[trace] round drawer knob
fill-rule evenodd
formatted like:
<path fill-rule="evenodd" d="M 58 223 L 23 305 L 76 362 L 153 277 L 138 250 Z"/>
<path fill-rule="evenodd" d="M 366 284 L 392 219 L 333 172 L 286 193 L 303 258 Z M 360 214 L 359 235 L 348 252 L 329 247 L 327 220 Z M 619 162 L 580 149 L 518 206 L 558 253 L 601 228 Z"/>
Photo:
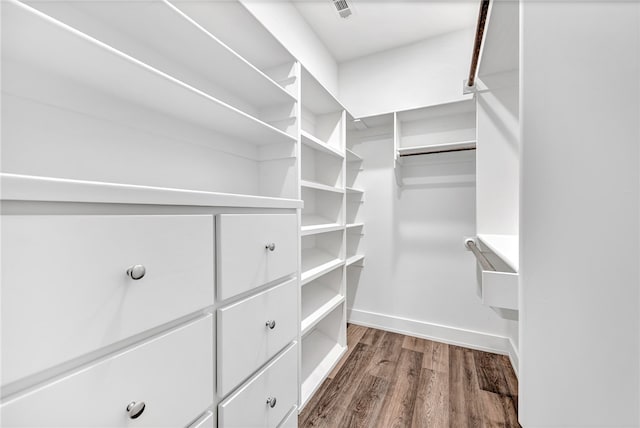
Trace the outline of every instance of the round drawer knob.
<path fill-rule="evenodd" d="M 276 321 L 274 320 L 269 320 L 264 324 L 270 329 L 274 329 L 276 325 Z"/>
<path fill-rule="evenodd" d="M 146 272 L 146 268 L 142 265 L 134 265 L 130 267 L 129 267 L 126 272 L 129 277 L 134 280 L 138 280 L 143 278 L 145 276 Z"/>
<path fill-rule="evenodd" d="M 144 411 L 146 406 L 144 402 L 143 401 L 137 402 L 133 401 L 127 405 L 126 410 L 130 418 L 131 419 L 135 419 L 139 417 Z"/>
<path fill-rule="evenodd" d="M 270 243 L 265 246 L 265 248 L 272 252 L 274 251 L 276 247 L 275 243 Z"/>
<path fill-rule="evenodd" d="M 272 408 L 274 408 L 276 405 L 277 400 L 276 397 L 269 397 L 268 399 L 267 397 L 266 403 Z"/>

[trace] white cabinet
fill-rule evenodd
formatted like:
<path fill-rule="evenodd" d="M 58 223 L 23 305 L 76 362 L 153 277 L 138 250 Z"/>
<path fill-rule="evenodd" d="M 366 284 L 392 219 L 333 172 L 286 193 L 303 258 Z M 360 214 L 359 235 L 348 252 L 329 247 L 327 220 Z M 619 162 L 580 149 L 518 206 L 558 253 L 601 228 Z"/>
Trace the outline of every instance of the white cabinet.
<path fill-rule="evenodd" d="M 296 404 L 298 392 L 297 373 L 297 343 L 290 346 L 237 391 L 218 405 L 218 418 L 219 428 L 252 428 L 257 427 L 276 428 Z"/>
<path fill-rule="evenodd" d="M 171 427 L 184 426 L 213 403 L 213 317 L 210 315 L 117 354 L 104 359 L 17 398 L 4 403 L 0 409 L 2 416 L 2 426 L 11 427 L 158 427 Z M 127 409 L 131 402 L 144 403 L 144 410 L 133 420 Z"/>
<path fill-rule="evenodd" d="M 297 220 L 294 214 L 222 214 L 217 217 L 218 234 L 217 273 L 217 297 L 222 300 L 294 273 L 297 269 Z"/>
<path fill-rule="evenodd" d="M 213 215 L 162 216 L 98 215 L 8 215 L 2 219 L 2 322 L 3 351 L 2 356 L 3 384 L 9 383 L 160 325 L 213 305 L 214 237 Z M 145 270 L 144 276 L 137 280 L 127 276 L 127 270 L 136 266 L 136 276 Z"/>
<path fill-rule="evenodd" d="M 219 395 L 224 396 L 297 337 L 297 310 L 298 288 L 297 280 L 293 279 L 273 288 L 220 309 L 217 313 L 218 347 L 218 381 L 217 385 Z"/>

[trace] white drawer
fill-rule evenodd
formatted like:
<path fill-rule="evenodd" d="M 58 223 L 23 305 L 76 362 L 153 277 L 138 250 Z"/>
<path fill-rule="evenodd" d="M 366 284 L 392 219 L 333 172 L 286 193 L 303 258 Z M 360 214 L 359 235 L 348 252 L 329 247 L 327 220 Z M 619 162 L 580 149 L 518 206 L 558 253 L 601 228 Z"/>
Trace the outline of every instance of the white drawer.
<path fill-rule="evenodd" d="M 218 409 L 218 416 L 219 428 L 275 428 L 297 404 L 298 385 L 297 380 L 297 345 L 294 343 L 236 392 L 219 404 Z M 271 398 L 277 400 L 272 408 L 266 401 Z"/>
<path fill-rule="evenodd" d="M 278 427 L 279 428 L 297 428 L 298 426 L 298 411 L 297 407 L 294 407 L 291 411 L 285 418 Z"/>
<path fill-rule="evenodd" d="M 217 270 L 218 280 L 217 285 L 218 299 L 223 300 L 269 282 L 293 273 L 297 271 L 297 216 L 293 214 L 222 214 L 217 217 L 218 235 Z M 274 243 L 273 252 L 265 247 Z"/>
<path fill-rule="evenodd" d="M 213 316 L 207 316 L 79 371 L 18 398 L 6 402 L 0 409 L 3 427 L 183 427 L 213 404 Z M 131 420 L 125 408 L 133 401 L 145 403 L 146 407 L 136 420 Z"/>
<path fill-rule="evenodd" d="M 514 310 L 518 310 L 518 273 L 509 272 L 482 270 L 482 302 L 486 305 L 497 308 L 509 309 Z"/>
<path fill-rule="evenodd" d="M 296 337 L 298 328 L 297 301 L 297 279 L 292 279 L 283 284 L 218 310 L 217 315 L 217 329 L 218 395 L 224 396 L 275 355 Z M 272 322 L 268 326 L 267 321 Z"/>
<path fill-rule="evenodd" d="M 186 216 L 2 216 L 2 295 L 1 310 L 3 350 L 2 361 L 3 384 L 11 382 L 201 309 L 213 304 L 214 277 L 214 243 L 213 216 L 202 215 Z M 146 266 L 146 275 L 138 280 L 130 279 L 126 273 L 128 267 L 137 264 Z"/>

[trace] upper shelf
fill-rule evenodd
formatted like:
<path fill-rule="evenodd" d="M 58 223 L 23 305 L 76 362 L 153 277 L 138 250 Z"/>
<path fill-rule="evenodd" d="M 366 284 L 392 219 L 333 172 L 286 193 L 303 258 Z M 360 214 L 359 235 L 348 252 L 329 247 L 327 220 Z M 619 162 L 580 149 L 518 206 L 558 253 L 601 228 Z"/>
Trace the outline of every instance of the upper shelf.
<path fill-rule="evenodd" d="M 304 68 L 302 68 L 301 93 L 302 104 L 304 108 L 316 115 L 321 115 L 345 110 L 341 103 L 320 83 Z"/>
<path fill-rule="evenodd" d="M 339 150 L 335 148 L 330 146 L 314 136 L 305 130 L 301 130 L 301 139 L 302 143 L 314 149 L 336 157 L 341 159 L 345 157 Z"/>
<path fill-rule="evenodd" d="M 12 0 L 3 3 L 3 60 L 24 64 L 61 75 L 140 105 L 189 122 L 195 123 L 217 132 L 259 145 L 286 142 L 296 142 L 295 138 L 221 101 L 68 26 L 30 7 Z"/>
<path fill-rule="evenodd" d="M 121 2 L 83 1 L 79 2 L 35 2 L 33 7 L 86 34 L 210 94 L 218 96 L 218 88 L 222 87 L 251 106 L 258 108 L 295 101 L 294 97 L 265 74 L 218 39 L 210 32 L 170 3 L 165 1 L 143 2 Z M 109 26 L 103 25 L 105 15 L 109 17 Z"/>
<path fill-rule="evenodd" d="M 492 252 L 502 260 L 517 273 L 519 268 L 519 237 L 515 235 L 483 234 L 479 234 L 478 237 L 482 244 L 489 248 Z"/>
<path fill-rule="evenodd" d="M 3 201 L 73 202 L 88 203 L 121 204 L 198 206 L 241 207 L 272 208 L 302 208 L 304 202 L 300 200 L 234 194 L 133 185 L 41 177 L 2 173 L 0 177 L 0 191 Z"/>

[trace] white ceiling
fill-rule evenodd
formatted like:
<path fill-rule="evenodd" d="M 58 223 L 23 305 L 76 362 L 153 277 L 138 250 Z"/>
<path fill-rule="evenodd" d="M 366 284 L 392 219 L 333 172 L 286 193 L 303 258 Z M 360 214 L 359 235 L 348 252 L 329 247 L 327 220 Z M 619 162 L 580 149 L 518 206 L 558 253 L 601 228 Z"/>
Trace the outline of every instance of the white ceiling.
<path fill-rule="evenodd" d="M 475 26 L 480 0 L 421 0 L 405 1 L 383 0 L 347 0 L 354 14 L 345 19 L 339 16 L 331 0 L 291 0 L 337 61 L 341 62 L 415 42 L 431 37 L 461 29 Z"/>

